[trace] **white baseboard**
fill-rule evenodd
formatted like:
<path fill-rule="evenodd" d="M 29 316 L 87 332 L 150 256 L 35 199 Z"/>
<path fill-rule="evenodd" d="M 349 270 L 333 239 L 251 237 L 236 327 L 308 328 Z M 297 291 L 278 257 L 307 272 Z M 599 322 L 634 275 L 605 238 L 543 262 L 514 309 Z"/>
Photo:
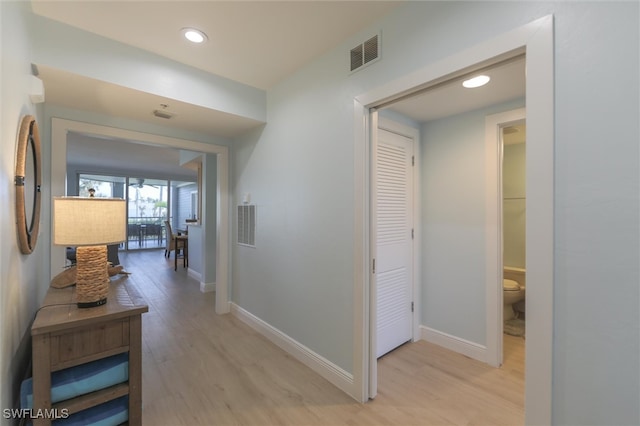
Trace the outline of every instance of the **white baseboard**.
<path fill-rule="evenodd" d="M 202 277 L 202 274 L 190 268 L 188 268 L 187 271 L 187 275 L 192 278 L 198 281 L 201 281 Z"/>
<path fill-rule="evenodd" d="M 252 328 L 324 378 L 346 393 L 351 395 L 354 388 L 354 380 L 353 375 L 326 359 L 272 326 L 232 302 L 231 303 L 231 313 Z"/>
<path fill-rule="evenodd" d="M 208 283 L 200 282 L 200 291 L 203 293 L 212 292 L 216 290 L 216 283 Z"/>
<path fill-rule="evenodd" d="M 216 286 L 215 282 L 213 283 L 208 283 L 202 282 L 202 275 L 201 273 L 189 268 L 188 270 L 187 268 L 187 275 L 200 283 L 200 290 L 203 294 L 204 293 L 215 291 Z"/>
<path fill-rule="evenodd" d="M 487 350 L 486 346 L 475 343 L 437 330 L 421 325 L 420 327 L 422 339 L 477 360 L 487 363 Z"/>

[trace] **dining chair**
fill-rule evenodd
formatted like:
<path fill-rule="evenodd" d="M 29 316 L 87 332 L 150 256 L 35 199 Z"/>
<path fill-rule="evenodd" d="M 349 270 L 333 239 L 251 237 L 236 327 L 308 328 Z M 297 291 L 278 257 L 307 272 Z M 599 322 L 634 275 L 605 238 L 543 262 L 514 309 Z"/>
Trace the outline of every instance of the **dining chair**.
<path fill-rule="evenodd" d="M 174 270 L 177 270 L 177 265 L 178 253 L 181 249 L 182 253 L 183 263 L 184 268 L 188 266 L 188 235 L 179 235 L 173 233 L 171 225 L 169 221 L 165 221 L 165 228 L 167 237 L 166 240 L 165 253 L 165 257 L 170 258 L 171 251 L 174 251 L 174 255 L 175 261 Z"/>

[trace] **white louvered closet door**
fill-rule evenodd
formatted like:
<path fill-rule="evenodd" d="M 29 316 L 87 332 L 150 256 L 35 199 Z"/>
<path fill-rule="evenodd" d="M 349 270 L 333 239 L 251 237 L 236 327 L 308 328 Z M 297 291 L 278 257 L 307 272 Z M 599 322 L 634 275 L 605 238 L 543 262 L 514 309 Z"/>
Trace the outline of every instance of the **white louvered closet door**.
<path fill-rule="evenodd" d="M 413 217 L 413 140 L 379 128 L 376 161 L 376 220 L 377 252 L 376 258 L 377 336 L 376 352 L 379 357 L 412 339 L 413 241 L 412 237 Z"/>

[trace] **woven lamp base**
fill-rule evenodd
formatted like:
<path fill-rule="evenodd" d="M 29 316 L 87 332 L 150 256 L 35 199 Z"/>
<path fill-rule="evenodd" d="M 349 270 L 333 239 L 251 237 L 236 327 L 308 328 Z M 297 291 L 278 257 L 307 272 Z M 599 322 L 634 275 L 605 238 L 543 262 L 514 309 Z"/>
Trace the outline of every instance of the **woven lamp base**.
<path fill-rule="evenodd" d="M 76 284 L 77 306 L 80 308 L 87 308 L 102 305 L 106 303 L 109 290 L 109 281 L 107 255 L 107 248 L 105 244 L 102 246 L 83 246 L 77 247 L 76 254 L 77 265 L 76 270 L 77 274 L 76 279 Z"/>

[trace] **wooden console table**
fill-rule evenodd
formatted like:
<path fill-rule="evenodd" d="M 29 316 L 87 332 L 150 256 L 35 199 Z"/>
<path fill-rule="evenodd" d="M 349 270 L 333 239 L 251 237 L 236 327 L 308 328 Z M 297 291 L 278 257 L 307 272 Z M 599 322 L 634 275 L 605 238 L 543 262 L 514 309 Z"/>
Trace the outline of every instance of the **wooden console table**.
<path fill-rule="evenodd" d="M 149 311 L 148 307 L 132 288 L 126 285 L 127 278 L 123 277 L 110 283 L 110 290 L 106 304 L 98 307 L 79 309 L 76 305 L 75 287 L 60 289 L 50 288 L 31 328 L 33 355 L 33 409 L 67 409 L 70 415 L 85 409 L 125 395 L 129 396 L 128 425 L 142 425 L 141 410 L 142 364 L 141 341 L 141 314 Z M 51 372 L 71 367 L 125 352 L 129 353 L 129 367 L 128 382 L 117 385 L 51 405 Z M 51 419 L 37 418 L 33 420 L 35 425 L 51 425 Z"/>

